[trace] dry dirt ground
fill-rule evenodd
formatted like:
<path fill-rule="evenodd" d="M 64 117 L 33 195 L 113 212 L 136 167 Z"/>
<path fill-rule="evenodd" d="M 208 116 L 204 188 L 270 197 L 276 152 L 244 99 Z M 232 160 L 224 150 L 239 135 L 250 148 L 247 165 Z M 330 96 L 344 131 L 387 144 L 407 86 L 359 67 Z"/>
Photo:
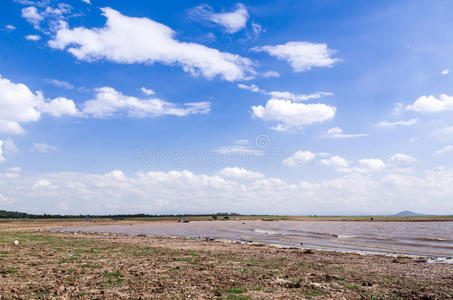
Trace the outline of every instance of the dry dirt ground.
<path fill-rule="evenodd" d="M 46 232 L 45 228 L 68 225 L 81 225 L 74 223 L 50 222 L 2 222 L 0 226 L 0 299 L 77 299 L 189 299 L 314 299 L 318 298 L 339 299 L 399 299 L 403 298 L 418 299 L 444 299 L 453 298 L 453 265 L 429 264 L 421 259 L 372 255 L 363 255 L 299 249 L 282 249 L 277 247 L 177 238 L 160 238 L 144 236 L 130 236 L 60 233 Z"/>

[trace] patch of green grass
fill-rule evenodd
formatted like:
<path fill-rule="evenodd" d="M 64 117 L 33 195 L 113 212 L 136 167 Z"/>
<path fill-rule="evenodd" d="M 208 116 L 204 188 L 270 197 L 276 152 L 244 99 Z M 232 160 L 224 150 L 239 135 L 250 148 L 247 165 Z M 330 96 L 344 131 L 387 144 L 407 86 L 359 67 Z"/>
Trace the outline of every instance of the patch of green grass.
<path fill-rule="evenodd" d="M 227 299 L 238 300 L 250 300 L 253 299 L 249 296 L 245 295 L 229 294 L 227 295 Z"/>
<path fill-rule="evenodd" d="M 106 278 L 107 283 L 113 285 L 117 285 L 121 284 L 124 280 L 122 277 L 122 274 L 118 271 L 115 271 L 111 272 L 107 272 L 105 276 Z"/>
<path fill-rule="evenodd" d="M 80 275 L 71 275 L 67 277 L 66 280 L 69 283 L 67 284 L 74 285 L 76 280 L 77 279 L 81 277 L 81 275 Z"/>
<path fill-rule="evenodd" d="M 342 266 L 333 266 L 332 268 L 336 270 L 338 270 L 343 271 L 344 269 L 344 267 Z"/>
<path fill-rule="evenodd" d="M 311 287 L 309 291 L 306 294 L 309 296 L 318 296 L 327 294 L 326 292 L 321 290 L 314 287 Z"/>
<path fill-rule="evenodd" d="M 180 257 L 175 259 L 178 261 L 180 261 L 188 263 L 189 264 L 196 265 L 200 264 L 197 262 L 192 260 L 192 259 L 185 257 Z"/>
<path fill-rule="evenodd" d="M 193 257 L 197 257 L 200 255 L 196 252 L 192 251 L 188 253 L 190 254 L 189 255 Z"/>
<path fill-rule="evenodd" d="M 8 269 L 6 272 L 6 273 L 11 274 L 17 274 L 18 272 L 18 270 L 14 269 Z"/>
<path fill-rule="evenodd" d="M 264 264 L 266 264 L 266 261 L 262 259 L 250 259 L 246 261 L 246 266 L 258 266 Z"/>
<path fill-rule="evenodd" d="M 354 284 L 350 284 L 346 282 L 342 281 L 337 281 L 337 283 L 349 289 L 357 289 L 359 288 L 358 285 Z"/>
<path fill-rule="evenodd" d="M 98 269 L 102 267 L 99 265 L 87 264 L 82 265 L 83 268 Z"/>
<path fill-rule="evenodd" d="M 231 294 L 241 294 L 246 292 L 247 290 L 247 289 L 239 287 L 231 287 L 233 288 L 228 288 L 228 289 L 224 291 Z"/>
<path fill-rule="evenodd" d="M 72 256 L 68 257 L 61 259 L 61 262 L 74 262 L 79 260 L 79 257 L 77 256 Z"/>
<path fill-rule="evenodd" d="M 78 295 L 81 296 L 83 296 L 91 294 L 91 292 L 89 291 L 79 291 Z"/>

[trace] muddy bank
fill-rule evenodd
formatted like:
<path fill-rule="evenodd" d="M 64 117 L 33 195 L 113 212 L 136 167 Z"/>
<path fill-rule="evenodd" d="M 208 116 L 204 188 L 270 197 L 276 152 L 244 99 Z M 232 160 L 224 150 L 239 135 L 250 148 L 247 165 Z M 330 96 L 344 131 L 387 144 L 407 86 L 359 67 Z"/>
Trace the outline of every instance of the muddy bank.
<path fill-rule="evenodd" d="M 62 226 L 62 223 L 13 223 L 0 223 L 0 299 L 55 298 L 109 299 L 148 298 L 243 299 L 334 298 L 339 299 L 378 298 L 410 298 L 443 299 L 453 297 L 453 266 L 442 264 L 428 264 L 423 260 L 375 255 L 364 255 L 297 249 L 281 249 L 274 247 L 177 238 L 164 238 L 141 236 L 120 236 L 89 234 L 55 233 L 42 231 L 53 226 Z"/>

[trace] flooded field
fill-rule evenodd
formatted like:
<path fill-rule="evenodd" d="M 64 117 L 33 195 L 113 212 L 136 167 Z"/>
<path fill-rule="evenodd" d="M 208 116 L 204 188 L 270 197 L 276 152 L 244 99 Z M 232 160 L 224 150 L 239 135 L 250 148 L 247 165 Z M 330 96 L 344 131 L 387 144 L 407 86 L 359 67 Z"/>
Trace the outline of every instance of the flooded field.
<path fill-rule="evenodd" d="M 236 241 L 246 241 L 285 245 L 300 246 L 311 248 L 345 251 L 361 251 L 381 253 L 391 253 L 446 257 L 453 256 L 453 222 L 375 222 L 311 221 L 194 221 L 187 223 L 157 222 L 143 224 L 125 225 L 80 226 L 51 229 L 55 231 L 75 231 L 99 233 L 110 233 L 136 235 L 175 236 L 195 238 L 203 238 L 226 239 Z"/>

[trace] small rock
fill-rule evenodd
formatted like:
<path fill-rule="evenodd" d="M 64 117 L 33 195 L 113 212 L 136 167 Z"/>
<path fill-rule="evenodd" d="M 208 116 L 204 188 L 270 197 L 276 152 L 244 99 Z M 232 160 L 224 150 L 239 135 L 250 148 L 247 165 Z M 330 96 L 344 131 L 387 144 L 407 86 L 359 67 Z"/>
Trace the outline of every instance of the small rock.
<path fill-rule="evenodd" d="M 13 243 L 15 244 L 13 245 L 19 245 L 19 241 L 17 240 L 16 239 Z"/>
<path fill-rule="evenodd" d="M 362 286 L 366 286 L 369 287 L 373 286 L 373 283 L 369 281 L 364 281 L 363 283 L 362 281 Z"/>

